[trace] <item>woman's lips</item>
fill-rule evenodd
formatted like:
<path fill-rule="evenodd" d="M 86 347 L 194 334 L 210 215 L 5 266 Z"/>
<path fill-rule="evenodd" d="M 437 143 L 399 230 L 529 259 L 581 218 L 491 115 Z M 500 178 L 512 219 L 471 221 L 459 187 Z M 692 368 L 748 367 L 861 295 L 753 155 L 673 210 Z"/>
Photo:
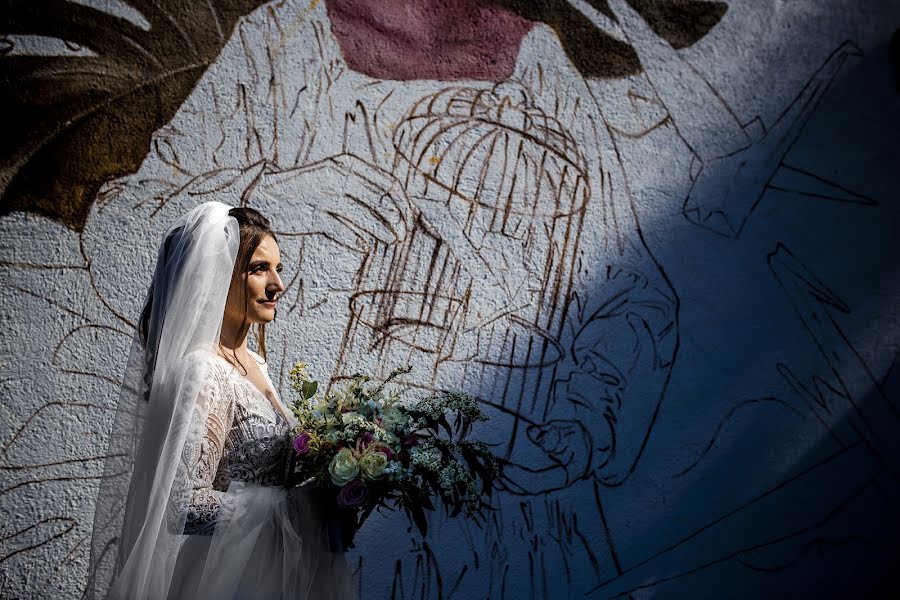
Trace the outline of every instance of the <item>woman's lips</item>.
<path fill-rule="evenodd" d="M 276 306 L 276 301 L 268 301 L 260 300 L 259 303 L 271 308 L 275 308 Z"/>

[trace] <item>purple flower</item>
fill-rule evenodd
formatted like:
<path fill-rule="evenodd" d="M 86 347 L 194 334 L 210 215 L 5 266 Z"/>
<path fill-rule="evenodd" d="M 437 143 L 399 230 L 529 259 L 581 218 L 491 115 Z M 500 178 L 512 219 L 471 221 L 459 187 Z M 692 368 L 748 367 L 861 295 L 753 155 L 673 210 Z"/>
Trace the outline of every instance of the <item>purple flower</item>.
<path fill-rule="evenodd" d="M 300 455 L 306 454 L 310 450 L 309 443 L 312 437 L 306 432 L 304 432 L 294 438 L 293 446 L 297 454 Z"/>
<path fill-rule="evenodd" d="M 355 479 L 342 487 L 337 496 L 337 503 L 340 508 L 346 508 L 351 509 L 360 507 L 368 498 L 368 489 L 362 481 Z"/>
<path fill-rule="evenodd" d="M 360 438 L 357 439 L 356 444 L 356 450 L 361 453 L 370 445 L 373 439 L 373 433 L 366 431 L 361 434 Z"/>

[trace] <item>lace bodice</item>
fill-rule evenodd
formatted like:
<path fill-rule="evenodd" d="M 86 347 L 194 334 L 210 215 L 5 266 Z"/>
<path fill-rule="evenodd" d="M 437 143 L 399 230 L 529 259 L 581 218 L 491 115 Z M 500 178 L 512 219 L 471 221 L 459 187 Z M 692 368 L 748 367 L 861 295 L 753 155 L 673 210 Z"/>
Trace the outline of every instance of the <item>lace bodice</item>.
<path fill-rule="evenodd" d="M 223 358 L 211 354 L 205 357 L 205 377 L 197 403 L 203 410 L 194 411 L 194 431 L 200 430 L 201 435 L 195 435 L 197 441 L 185 446 L 182 476 L 188 477 L 189 499 L 184 529 L 185 534 L 211 534 L 218 522 L 228 517 L 228 488 L 233 480 L 272 486 L 284 484 L 290 448 L 289 434 L 291 423 L 254 384 Z M 274 390 L 264 362 L 257 354 L 251 353 L 262 369 L 270 388 Z"/>

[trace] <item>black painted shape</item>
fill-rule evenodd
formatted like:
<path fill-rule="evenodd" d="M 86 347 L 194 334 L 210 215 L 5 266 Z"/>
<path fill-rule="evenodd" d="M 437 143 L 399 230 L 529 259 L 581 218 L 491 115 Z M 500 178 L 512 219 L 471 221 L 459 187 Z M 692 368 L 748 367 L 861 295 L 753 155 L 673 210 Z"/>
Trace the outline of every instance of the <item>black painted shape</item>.
<path fill-rule="evenodd" d="M 830 371 L 829 381 L 820 380 L 814 386 L 816 393 L 812 393 L 785 367 L 779 368 L 795 388 L 802 391 L 811 410 L 845 447 L 855 444 L 857 435 L 899 483 L 900 481 L 900 414 L 884 395 L 876 378 L 834 318 L 833 311 L 849 314 L 850 308 L 839 298 L 781 243 L 769 256 L 769 267 L 789 299 L 792 306 L 818 348 Z"/>
<path fill-rule="evenodd" d="M 900 93 L 900 29 L 897 29 L 892 35 L 890 44 L 889 53 L 890 60 L 892 67 L 896 90 Z"/>
<path fill-rule="evenodd" d="M 618 78 L 639 74 L 642 69 L 639 57 L 628 43 L 616 39 L 596 26 L 566 0 L 493 0 L 493 3 L 508 9 L 529 20 L 546 23 L 556 32 L 567 55 L 582 75 L 588 78 Z M 652 29 L 675 49 L 689 47 L 704 37 L 722 18 L 729 8 L 725 2 L 698 0 L 630 0 L 630 5 L 645 18 Z M 607 17 L 614 19 L 613 13 L 605 0 L 585 0 L 594 8 Z"/>
<path fill-rule="evenodd" d="M 214 3 L 131 0 L 126 4 L 140 13 L 150 25 L 148 31 L 123 18 L 86 6 L 63 0 L 47 0 L 39 3 L 26 0 L 0 3 L 0 20 L 7 35 L 45 36 L 81 46 L 94 54 L 90 56 L 36 56 L 11 54 L 12 44 L 7 37 L 0 51 L 0 112 L 4 120 L 4 133 L 0 139 L 0 215 L 22 210 L 48 216 L 80 232 L 102 184 L 136 171 L 148 153 L 152 133 L 171 119 L 230 37 L 238 19 L 262 4 L 264 0 L 219 0 Z"/>

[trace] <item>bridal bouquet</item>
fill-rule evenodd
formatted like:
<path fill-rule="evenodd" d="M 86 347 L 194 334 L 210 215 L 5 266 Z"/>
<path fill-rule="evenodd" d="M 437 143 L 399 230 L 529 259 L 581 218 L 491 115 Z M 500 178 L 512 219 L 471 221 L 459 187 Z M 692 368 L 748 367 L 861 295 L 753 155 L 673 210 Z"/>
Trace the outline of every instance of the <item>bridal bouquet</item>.
<path fill-rule="evenodd" d="M 296 392 L 292 409 L 298 420 L 293 436 L 294 460 L 291 479 L 295 485 L 308 485 L 332 492 L 332 499 L 345 524 L 343 548 L 353 547 L 352 538 L 365 520 L 375 508 L 404 509 L 423 535 L 428 530 L 424 510 L 435 510 L 433 499 L 438 499 L 451 517 L 463 513 L 480 524 L 494 481 L 501 474 L 498 459 L 484 443 L 467 439 L 473 423 L 487 419 L 473 398 L 463 394 L 446 392 L 416 401 L 401 399 L 404 391 L 391 383 L 397 376 L 410 372 L 409 367 L 394 370 L 383 383 L 375 383 L 369 376 L 358 374 L 326 396 L 317 395 L 318 384 L 309 377 L 304 363 L 297 363 L 290 373 L 292 389 Z"/>

